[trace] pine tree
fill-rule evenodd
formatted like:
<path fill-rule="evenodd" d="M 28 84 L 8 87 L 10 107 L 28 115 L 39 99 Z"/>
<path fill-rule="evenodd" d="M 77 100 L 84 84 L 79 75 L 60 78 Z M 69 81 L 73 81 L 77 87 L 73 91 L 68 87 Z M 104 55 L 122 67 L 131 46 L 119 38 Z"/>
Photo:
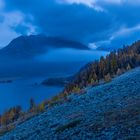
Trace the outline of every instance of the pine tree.
<path fill-rule="evenodd" d="M 35 102 L 31 97 L 30 102 L 30 106 L 29 111 L 32 112 L 35 110 L 36 106 Z"/>

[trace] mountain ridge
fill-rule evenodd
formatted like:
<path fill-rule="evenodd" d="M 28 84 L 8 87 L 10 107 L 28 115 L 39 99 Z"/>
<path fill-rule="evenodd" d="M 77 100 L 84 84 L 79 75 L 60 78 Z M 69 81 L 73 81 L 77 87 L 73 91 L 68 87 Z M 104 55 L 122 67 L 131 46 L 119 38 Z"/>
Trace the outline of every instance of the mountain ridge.
<path fill-rule="evenodd" d="M 54 37 L 46 36 L 42 34 L 38 35 L 22 36 L 21 36 L 14 39 L 6 46 L 0 50 L 0 54 L 6 56 L 4 55 L 9 56 L 15 57 L 17 56 L 26 58 L 27 57 L 31 57 L 35 55 L 49 51 L 49 49 L 54 49 L 67 48 L 80 49 L 85 50 L 90 49 L 87 46 L 79 42 L 63 38 L 59 37 Z"/>

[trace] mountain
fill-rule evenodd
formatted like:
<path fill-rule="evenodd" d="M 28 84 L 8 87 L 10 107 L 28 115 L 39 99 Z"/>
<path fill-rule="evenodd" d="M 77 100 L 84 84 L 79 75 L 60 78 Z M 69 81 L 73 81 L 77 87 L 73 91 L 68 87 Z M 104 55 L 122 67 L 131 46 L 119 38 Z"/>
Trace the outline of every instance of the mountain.
<path fill-rule="evenodd" d="M 131 139 L 138 140 L 140 137 L 140 76 L 140 67 L 130 71 L 112 80 L 112 82 L 102 85 L 85 89 L 85 94 L 73 94 L 67 97 L 67 103 L 66 101 L 62 104 L 57 104 L 51 108 L 46 108 L 46 111 L 43 113 L 34 117 L 19 125 L 13 130 L 9 132 L 0 138 L 0 140 L 23 139 L 29 140 L 32 139 L 43 139 L 41 140 L 49 139 L 71 139 L 82 140 L 86 139 L 109 140 L 115 139 L 126 140 Z"/>
<path fill-rule="evenodd" d="M 48 75 L 51 73 L 60 73 L 70 71 L 71 73 L 70 65 L 73 65 L 73 60 L 75 63 L 76 62 L 77 66 L 72 68 L 72 73 L 80 64 L 86 62 L 78 62 L 75 61 L 75 57 L 76 57 L 80 60 L 78 51 L 79 52 L 84 52 L 84 50 L 89 50 L 89 48 L 81 43 L 63 38 L 57 37 L 48 37 L 44 35 L 40 34 L 42 35 L 21 36 L 11 41 L 7 46 L 0 50 L 0 77 L 19 76 L 43 75 Z M 72 62 L 66 63 L 68 62 L 63 62 L 65 61 L 64 57 L 68 59 L 65 60 L 71 60 L 71 57 L 74 54 L 71 52 L 75 52 L 75 56 L 72 57 Z M 64 54 L 67 52 L 68 56 Z M 59 59 L 61 61 L 56 61 Z"/>
<path fill-rule="evenodd" d="M 52 49 L 69 48 L 78 49 L 87 50 L 88 48 L 88 47 L 79 42 L 74 41 L 58 37 L 48 37 L 44 35 L 32 35 L 28 36 L 21 36 L 11 41 L 7 46 L 0 50 L 0 55 L 3 56 L 19 57 L 24 58 L 32 57 L 32 56 L 47 52 L 48 51 Z"/>

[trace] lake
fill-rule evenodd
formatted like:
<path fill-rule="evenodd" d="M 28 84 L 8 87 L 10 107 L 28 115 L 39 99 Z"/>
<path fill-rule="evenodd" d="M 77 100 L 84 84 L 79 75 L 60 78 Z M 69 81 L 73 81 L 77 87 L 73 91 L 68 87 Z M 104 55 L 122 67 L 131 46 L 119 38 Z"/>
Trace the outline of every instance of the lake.
<path fill-rule="evenodd" d="M 96 59 L 100 59 L 100 56 L 104 56 L 109 53 L 108 52 L 98 51 L 83 51 L 68 49 L 63 49 L 59 50 L 51 51 L 47 54 L 44 54 L 37 57 L 33 59 L 35 60 L 32 65 L 28 65 L 28 67 L 24 66 L 23 65 L 22 72 L 20 69 L 16 68 L 12 69 L 8 73 L 8 69 L 2 70 L 0 72 L 0 79 L 3 78 L 12 79 L 13 82 L 9 83 L 0 83 L 0 113 L 6 110 L 11 107 L 18 105 L 21 105 L 24 110 L 27 110 L 29 107 L 29 102 L 31 98 L 33 98 L 37 104 L 41 102 L 46 99 L 50 98 L 58 93 L 63 90 L 64 87 L 60 87 L 46 86 L 41 85 L 41 82 L 47 78 L 52 77 L 63 77 L 71 75 L 78 71 L 79 69 L 87 63 Z"/>

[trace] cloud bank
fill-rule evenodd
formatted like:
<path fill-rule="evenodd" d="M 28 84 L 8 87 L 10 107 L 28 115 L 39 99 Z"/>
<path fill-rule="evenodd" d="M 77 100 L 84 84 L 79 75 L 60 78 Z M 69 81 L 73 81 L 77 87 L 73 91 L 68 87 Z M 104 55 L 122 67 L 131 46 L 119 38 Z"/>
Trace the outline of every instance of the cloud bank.
<path fill-rule="evenodd" d="M 80 41 L 86 44 L 93 44 L 97 47 L 103 46 L 115 47 L 121 46 L 124 44 L 128 44 L 140 38 L 139 36 L 140 34 L 140 0 L 133 1 L 131 0 L 71 0 L 29 0 L 0 0 L 0 29 L 5 32 L 3 37 L 3 33 L 0 33 L 0 42 L 5 42 L 0 44 L 0 45 L 5 44 L 13 38 L 19 35 L 24 34 L 32 34 L 43 33 L 49 36 L 58 36 Z"/>

